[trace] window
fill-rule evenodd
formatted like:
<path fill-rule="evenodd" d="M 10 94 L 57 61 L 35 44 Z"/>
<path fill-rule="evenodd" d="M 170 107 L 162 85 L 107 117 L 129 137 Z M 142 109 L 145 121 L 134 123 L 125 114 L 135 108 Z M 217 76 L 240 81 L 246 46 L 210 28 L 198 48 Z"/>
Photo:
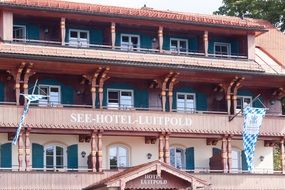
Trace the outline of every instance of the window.
<path fill-rule="evenodd" d="M 131 90 L 122 90 L 108 89 L 108 108 L 121 108 L 125 109 L 132 108 L 133 106 L 133 91 Z"/>
<path fill-rule="evenodd" d="M 237 96 L 237 103 L 236 112 L 242 111 L 243 113 L 243 110 L 246 106 L 251 105 L 252 101 L 252 97 L 250 96 Z"/>
<path fill-rule="evenodd" d="M 235 148 L 233 148 L 232 151 L 232 171 L 235 172 L 239 172 L 237 171 L 241 170 L 241 151 Z"/>
<path fill-rule="evenodd" d="M 187 39 L 183 39 L 171 38 L 170 41 L 170 48 L 171 52 L 179 53 L 182 52 L 188 52 L 188 41 Z"/>
<path fill-rule="evenodd" d="M 41 95 L 48 96 L 43 98 L 39 100 L 39 105 L 42 106 L 52 105 L 57 105 L 61 103 L 61 95 L 60 86 L 44 85 L 39 85 L 39 94 Z"/>
<path fill-rule="evenodd" d="M 26 39 L 26 26 L 24 25 L 14 25 L 13 28 L 13 37 L 14 41 L 22 41 Z"/>
<path fill-rule="evenodd" d="M 121 36 L 121 50 L 132 51 L 138 51 L 138 48 L 140 48 L 140 37 L 139 35 L 123 34 Z"/>
<path fill-rule="evenodd" d="M 66 157 L 65 150 L 62 146 L 54 145 L 49 145 L 45 147 L 45 165 L 47 169 L 51 169 L 58 168 L 56 169 L 64 168 L 64 167 L 66 164 Z"/>
<path fill-rule="evenodd" d="M 109 148 L 109 161 L 110 169 L 114 169 L 122 167 L 128 167 L 129 165 L 129 153 L 128 148 L 122 145 L 114 145 Z"/>
<path fill-rule="evenodd" d="M 184 149 L 175 147 L 171 147 L 170 150 L 170 161 L 171 165 L 179 169 L 181 169 L 185 168 L 185 153 Z"/>
<path fill-rule="evenodd" d="M 217 55 L 222 55 L 220 56 L 227 55 L 231 55 L 231 44 L 227 43 L 215 42 L 214 45 L 214 54 Z"/>
<path fill-rule="evenodd" d="M 177 93 L 177 111 L 180 112 L 194 112 L 196 108 L 196 105 L 195 100 L 196 102 L 195 94 L 193 93 Z"/>
<path fill-rule="evenodd" d="M 70 30 L 69 31 L 69 46 L 76 47 L 88 47 L 89 41 L 89 31 L 85 30 L 78 30 L 72 29 Z"/>

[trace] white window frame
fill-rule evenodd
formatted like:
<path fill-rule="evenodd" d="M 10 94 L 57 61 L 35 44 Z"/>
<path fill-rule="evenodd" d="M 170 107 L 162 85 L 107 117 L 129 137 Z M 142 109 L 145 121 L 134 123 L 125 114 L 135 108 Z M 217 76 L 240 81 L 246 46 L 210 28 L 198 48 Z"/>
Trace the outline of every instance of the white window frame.
<path fill-rule="evenodd" d="M 120 42 L 121 50 L 131 51 L 139 51 L 140 47 L 140 35 L 133 34 L 129 34 L 123 33 L 120 35 Z M 131 37 L 136 37 L 138 38 L 138 42 L 137 47 L 135 50 L 133 50 L 133 45 L 131 43 Z M 128 48 L 123 47 L 122 44 L 124 44 L 127 42 L 123 42 L 123 38 L 124 36 L 129 38 L 128 47 Z"/>
<path fill-rule="evenodd" d="M 195 93 L 191 93 L 177 92 L 176 95 L 176 108 L 177 112 L 188 112 L 192 113 L 190 112 L 195 112 L 196 110 L 196 95 Z M 189 110 L 189 112 L 185 106 L 185 97 L 187 97 L 187 95 L 192 95 L 194 98 L 194 106 L 193 110 Z M 184 110 L 178 110 L 181 109 L 183 108 L 178 108 L 178 95 L 184 95 Z M 191 109 L 190 107 L 189 109 Z"/>
<path fill-rule="evenodd" d="M 130 148 L 128 146 L 121 144 L 113 144 L 109 146 L 108 147 L 108 156 L 107 158 L 108 168 L 111 169 L 110 160 L 110 149 L 115 147 L 116 149 L 117 164 L 117 168 L 120 168 L 119 164 L 118 155 L 118 151 L 119 147 L 120 147 L 126 150 L 127 157 L 126 161 L 127 159 L 126 167 L 130 167 L 131 166 L 130 161 Z"/>
<path fill-rule="evenodd" d="M 27 34 L 26 25 L 13 25 L 13 35 L 12 33 L 13 37 L 13 40 L 18 41 L 25 41 L 27 38 Z M 14 40 L 14 27 L 22 27 L 24 30 L 24 38 L 20 39 L 16 38 Z"/>
<path fill-rule="evenodd" d="M 230 43 L 218 42 L 214 42 L 214 55 L 217 56 L 230 56 L 231 54 L 231 44 Z M 216 54 L 216 48 L 215 47 L 218 46 L 223 46 L 227 47 L 227 54 L 226 55 L 220 54 Z"/>
<path fill-rule="evenodd" d="M 49 90 L 48 92 L 49 94 L 45 95 L 48 96 L 47 99 L 48 100 L 46 105 L 44 104 L 40 104 L 41 100 L 39 100 L 39 106 L 52 106 L 61 105 L 61 100 L 62 102 L 61 97 L 61 86 L 57 85 L 50 85 L 40 84 L 38 88 L 38 94 L 40 94 L 42 86 L 43 87 L 47 87 Z M 51 88 L 58 88 L 59 92 L 59 100 L 57 104 L 51 104 L 49 95 L 50 94 L 50 87 Z"/>
<path fill-rule="evenodd" d="M 173 150 L 174 148 L 175 154 L 175 166 L 173 167 L 177 168 L 177 164 L 176 151 L 178 149 L 182 150 L 182 159 L 181 157 L 182 161 L 182 168 L 178 168 L 181 169 L 185 169 L 186 167 L 186 148 L 179 146 L 172 145 L 171 147 L 170 145 L 170 152 L 172 148 Z M 170 158 L 171 160 L 171 157 Z"/>
<path fill-rule="evenodd" d="M 238 94 L 237 99 L 240 98 L 242 98 L 242 105 L 241 109 L 236 108 L 238 107 L 235 108 L 238 113 L 240 110 L 243 112 L 244 106 L 244 100 L 245 98 L 249 98 L 250 100 L 250 106 L 252 106 L 252 97 L 250 96 L 239 96 Z"/>
<path fill-rule="evenodd" d="M 134 90 L 126 89 L 118 89 L 108 88 L 107 91 L 107 105 L 108 109 L 129 109 L 134 108 Z M 131 106 L 127 108 L 128 107 L 121 107 L 121 93 L 124 92 L 131 92 L 132 96 L 131 96 L 132 98 L 131 102 Z M 119 100 L 118 107 L 115 107 L 109 106 L 109 91 L 117 91 L 119 94 Z"/>
<path fill-rule="evenodd" d="M 59 171 L 62 170 L 66 170 L 67 168 L 67 147 L 61 144 L 54 143 L 56 144 L 48 144 L 44 146 L 44 169 L 47 170 L 55 170 Z M 48 147 L 49 147 L 52 146 L 54 147 L 54 150 L 53 161 L 54 167 L 52 168 L 47 168 L 46 159 L 46 151 Z M 63 167 L 61 168 L 56 168 L 56 146 L 63 148 Z"/>
<path fill-rule="evenodd" d="M 188 39 L 180 38 L 170 38 L 170 51 L 173 53 L 186 53 L 188 52 L 189 48 L 188 49 L 189 44 L 187 43 L 189 43 Z M 186 42 L 186 51 L 184 52 L 183 51 L 181 52 L 179 46 L 180 48 L 180 42 L 182 41 Z M 179 50 L 176 51 L 172 50 L 171 46 L 171 42 L 173 41 L 177 41 L 177 47 L 178 45 L 177 49 Z"/>
<path fill-rule="evenodd" d="M 90 41 L 90 32 L 89 30 L 73 29 L 69 29 L 68 38 L 69 42 L 69 46 L 76 47 L 89 47 Z M 80 32 L 84 32 L 87 33 L 87 43 L 86 45 L 82 45 L 80 41 L 81 37 L 80 39 Z M 71 36 L 71 32 L 76 32 L 78 33 L 77 40 L 77 44 L 75 45 L 70 43 Z M 73 37 L 72 39 L 74 39 Z"/>

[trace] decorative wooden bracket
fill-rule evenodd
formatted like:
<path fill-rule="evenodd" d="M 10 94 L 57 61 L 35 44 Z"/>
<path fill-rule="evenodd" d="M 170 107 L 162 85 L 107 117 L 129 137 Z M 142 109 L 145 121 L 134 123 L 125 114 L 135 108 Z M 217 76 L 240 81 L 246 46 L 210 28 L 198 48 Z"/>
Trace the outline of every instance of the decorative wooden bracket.
<path fill-rule="evenodd" d="M 280 141 L 274 140 L 264 140 L 264 147 L 274 147 L 275 145 L 279 145 Z"/>
<path fill-rule="evenodd" d="M 98 88 L 99 98 L 99 100 L 100 110 L 103 106 L 103 88 L 104 82 L 110 78 L 110 77 L 107 76 L 107 74 L 110 69 L 109 67 L 105 68 L 99 67 L 95 72 L 93 75 L 83 75 L 84 78 L 88 80 L 91 85 L 92 101 L 92 107 L 95 108 L 96 108 L 96 92 L 97 92 L 96 88 Z"/>
<path fill-rule="evenodd" d="M 145 144 L 155 144 L 156 142 L 157 137 L 153 137 L 145 136 Z"/>

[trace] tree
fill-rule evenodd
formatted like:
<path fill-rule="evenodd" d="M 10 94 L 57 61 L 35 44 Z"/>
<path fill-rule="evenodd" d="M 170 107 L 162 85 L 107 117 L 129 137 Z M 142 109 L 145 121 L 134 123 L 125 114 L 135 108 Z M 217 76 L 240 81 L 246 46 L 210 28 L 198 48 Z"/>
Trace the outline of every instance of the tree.
<path fill-rule="evenodd" d="M 235 16 L 243 18 L 246 17 L 251 18 L 268 20 L 270 22 L 277 28 L 282 31 L 285 31 L 285 1 L 283 0 L 223 0 L 223 4 L 218 10 L 213 13 L 219 15 Z"/>

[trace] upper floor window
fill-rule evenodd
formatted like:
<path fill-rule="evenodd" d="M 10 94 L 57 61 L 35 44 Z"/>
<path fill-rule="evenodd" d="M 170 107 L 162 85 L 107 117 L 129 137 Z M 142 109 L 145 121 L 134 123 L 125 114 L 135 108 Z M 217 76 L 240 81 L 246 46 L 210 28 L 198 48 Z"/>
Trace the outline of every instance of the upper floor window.
<path fill-rule="evenodd" d="M 89 32 L 88 30 L 84 30 L 70 29 L 69 32 L 69 46 L 78 47 L 88 47 L 89 41 Z"/>
<path fill-rule="evenodd" d="M 60 86 L 48 85 L 39 85 L 39 94 L 42 95 L 47 96 L 39 100 L 39 104 L 40 106 L 53 105 L 57 105 L 61 103 L 61 91 Z"/>
<path fill-rule="evenodd" d="M 171 165 L 179 169 L 185 168 L 185 150 L 181 148 L 175 147 L 171 147 L 170 150 L 170 161 Z"/>
<path fill-rule="evenodd" d="M 134 104 L 133 103 L 133 92 L 132 90 L 128 90 L 112 89 L 108 89 L 108 101 L 107 99 L 108 104 L 108 108 L 132 108 Z"/>
<path fill-rule="evenodd" d="M 24 25 L 14 25 L 13 28 L 13 37 L 14 41 L 22 41 L 26 39 L 26 26 Z"/>
<path fill-rule="evenodd" d="M 45 153 L 44 157 L 45 163 L 46 168 L 53 168 L 51 169 L 58 168 L 56 169 L 64 168 L 64 167 L 66 164 L 66 153 L 65 155 L 66 150 L 62 146 L 56 145 L 49 145 L 45 147 Z"/>
<path fill-rule="evenodd" d="M 138 51 L 138 48 L 140 48 L 140 37 L 139 35 L 125 34 L 121 34 L 121 49 L 123 50 Z"/>
<path fill-rule="evenodd" d="M 129 165 L 129 152 L 128 148 L 122 145 L 111 145 L 109 149 L 109 161 L 110 169 L 114 169 L 122 167 L 128 167 Z"/>
<path fill-rule="evenodd" d="M 252 97 L 250 96 L 237 96 L 237 106 L 236 108 L 237 112 L 242 111 L 243 111 L 243 109 L 247 106 L 252 104 Z"/>
<path fill-rule="evenodd" d="M 177 111 L 182 112 L 191 112 L 195 111 L 196 107 L 196 102 L 195 104 L 196 100 L 195 95 L 194 93 L 177 93 Z"/>
<path fill-rule="evenodd" d="M 182 52 L 188 52 L 188 41 L 187 39 L 183 39 L 171 38 L 170 41 L 170 48 L 171 52 L 179 53 Z"/>
<path fill-rule="evenodd" d="M 228 43 L 215 42 L 214 45 L 214 54 L 217 55 L 231 55 L 231 45 L 232 44 Z"/>

